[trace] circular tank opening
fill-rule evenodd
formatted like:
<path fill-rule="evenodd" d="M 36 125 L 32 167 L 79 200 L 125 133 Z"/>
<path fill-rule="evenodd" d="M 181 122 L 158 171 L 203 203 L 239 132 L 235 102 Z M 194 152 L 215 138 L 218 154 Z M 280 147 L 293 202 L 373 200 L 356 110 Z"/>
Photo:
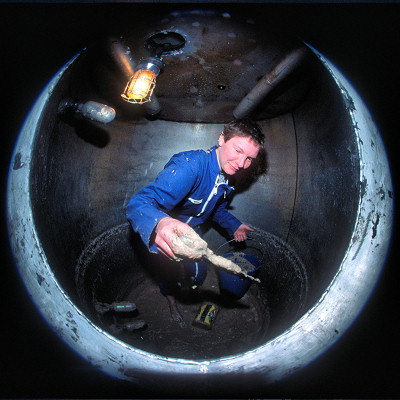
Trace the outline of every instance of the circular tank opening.
<path fill-rule="evenodd" d="M 111 229 L 92 241 L 79 258 L 76 268 L 76 284 L 80 299 L 91 319 L 103 329 L 132 346 L 161 356 L 190 359 L 209 359 L 230 356 L 247 351 L 261 345 L 273 337 L 285 325 L 289 325 L 299 317 L 304 306 L 308 289 L 308 279 L 306 269 L 294 252 L 279 238 L 266 232 L 257 231 L 253 235 L 253 243 L 240 246 L 240 252 L 262 254 L 261 268 L 258 275 L 262 284 L 253 283 L 248 291 L 239 299 L 220 291 L 218 275 L 212 265 L 209 266 L 207 278 L 200 288 L 194 289 L 188 284 L 183 288 L 177 299 L 184 321 L 184 326 L 172 320 L 167 301 L 161 295 L 156 278 L 157 266 L 132 232 L 128 223 Z M 205 330 L 192 324 L 203 303 L 217 305 L 218 312 L 210 330 Z M 103 310 L 98 304 L 126 303 L 136 305 L 135 310 L 127 312 L 113 309 Z M 223 246 L 224 252 L 239 251 L 236 246 Z"/>
<path fill-rule="evenodd" d="M 169 31 L 167 32 L 159 32 L 154 34 L 147 39 L 144 43 L 145 48 L 152 53 L 161 55 L 165 56 L 173 54 L 178 51 L 182 49 L 185 45 L 185 38 L 180 34 L 176 32 Z"/>

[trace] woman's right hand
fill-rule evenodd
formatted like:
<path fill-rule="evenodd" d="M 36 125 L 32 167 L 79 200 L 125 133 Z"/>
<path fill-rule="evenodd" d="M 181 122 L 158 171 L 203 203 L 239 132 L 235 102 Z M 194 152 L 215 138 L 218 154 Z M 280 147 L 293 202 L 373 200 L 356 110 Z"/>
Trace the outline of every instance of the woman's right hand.
<path fill-rule="evenodd" d="M 192 229 L 189 225 L 176 219 L 169 217 L 165 217 L 160 220 L 156 226 L 155 231 L 155 243 L 159 252 L 163 254 L 174 261 L 180 259 L 174 253 L 172 249 L 172 238 L 176 235 L 182 235 L 188 232 Z"/>

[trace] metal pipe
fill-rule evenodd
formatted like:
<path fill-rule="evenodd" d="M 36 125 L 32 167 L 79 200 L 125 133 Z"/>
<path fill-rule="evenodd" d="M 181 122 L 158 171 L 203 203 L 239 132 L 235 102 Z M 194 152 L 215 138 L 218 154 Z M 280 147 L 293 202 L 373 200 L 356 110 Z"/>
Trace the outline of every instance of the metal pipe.
<path fill-rule="evenodd" d="M 308 52 L 307 48 L 302 47 L 291 52 L 268 73 L 259 81 L 256 85 L 242 100 L 234 110 L 233 113 L 234 117 L 238 119 L 248 117 L 266 96 L 289 75 L 302 64 Z"/>

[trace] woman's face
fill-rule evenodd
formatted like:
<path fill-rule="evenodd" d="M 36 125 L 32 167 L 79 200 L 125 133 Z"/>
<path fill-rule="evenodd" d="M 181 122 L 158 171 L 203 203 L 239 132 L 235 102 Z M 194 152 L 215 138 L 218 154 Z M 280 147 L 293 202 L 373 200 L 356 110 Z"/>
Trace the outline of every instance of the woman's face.
<path fill-rule="evenodd" d="M 223 134 L 221 134 L 218 140 L 217 156 L 221 170 L 228 175 L 233 175 L 240 169 L 244 169 L 248 168 L 259 153 L 260 147 L 251 137 L 247 137 L 234 136 L 226 142 Z"/>

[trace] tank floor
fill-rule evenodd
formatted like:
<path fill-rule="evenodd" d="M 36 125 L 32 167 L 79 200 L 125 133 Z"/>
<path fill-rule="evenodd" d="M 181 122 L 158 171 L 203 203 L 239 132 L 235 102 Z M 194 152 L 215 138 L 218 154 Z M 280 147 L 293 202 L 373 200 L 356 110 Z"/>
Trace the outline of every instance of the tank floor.
<path fill-rule="evenodd" d="M 257 284 L 253 283 L 245 295 L 239 300 L 227 298 L 219 292 L 217 273 L 210 267 L 204 284 L 195 290 L 189 289 L 183 290 L 177 299 L 178 308 L 186 326 L 180 326 L 178 322 L 172 320 L 167 299 L 160 292 L 157 284 L 151 278 L 146 278 L 132 289 L 126 299 L 136 304 L 138 312 L 137 319 L 144 320 L 148 325 L 143 329 L 131 332 L 122 332 L 115 336 L 133 346 L 146 351 L 163 356 L 196 360 L 216 358 L 232 355 L 251 349 L 262 343 L 266 336 L 269 322 L 269 315 L 266 300 L 260 296 Z M 211 303 L 217 305 L 218 312 L 210 330 L 206 330 L 192 325 L 194 319 L 200 310 L 202 303 Z"/>

